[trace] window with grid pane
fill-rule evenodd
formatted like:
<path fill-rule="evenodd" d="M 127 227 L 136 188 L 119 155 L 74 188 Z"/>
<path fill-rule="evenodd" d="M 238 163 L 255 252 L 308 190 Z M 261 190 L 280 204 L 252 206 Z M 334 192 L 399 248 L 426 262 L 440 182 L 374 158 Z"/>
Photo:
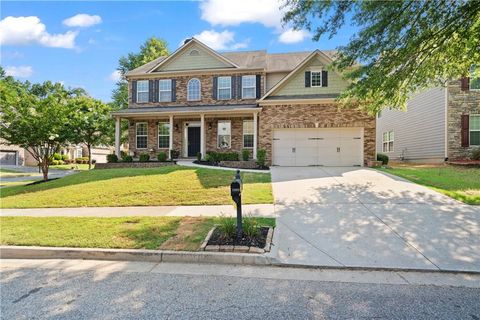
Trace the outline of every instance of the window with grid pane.
<path fill-rule="evenodd" d="M 311 71 L 311 87 L 321 87 L 322 83 L 321 84 L 322 72 L 320 71 Z"/>
<path fill-rule="evenodd" d="M 480 76 L 473 76 L 472 75 L 469 82 L 470 90 L 480 90 Z M 480 72 L 480 71 L 477 66 L 473 65 L 470 69 L 470 73 L 473 75 L 476 73 L 474 72 Z"/>
<path fill-rule="evenodd" d="M 217 131 L 218 148 L 223 149 L 227 149 L 231 147 L 231 122 L 229 121 L 219 121 L 218 124 L 218 133 Z"/>
<path fill-rule="evenodd" d="M 382 151 L 385 152 L 393 152 L 394 150 L 394 132 L 392 131 L 387 131 L 389 132 L 384 132 L 382 136 Z"/>
<path fill-rule="evenodd" d="M 147 148 L 148 131 L 147 127 L 147 123 L 137 123 L 136 126 L 136 148 L 139 149 L 143 149 Z"/>
<path fill-rule="evenodd" d="M 218 89 L 218 93 L 217 95 L 219 100 L 227 100 L 231 99 L 231 77 L 218 77 L 217 80 Z"/>
<path fill-rule="evenodd" d="M 195 78 L 190 80 L 189 81 L 187 87 L 187 97 L 188 101 L 197 101 L 201 100 L 201 87 L 200 80 Z"/>
<path fill-rule="evenodd" d="M 480 145 L 480 115 L 470 115 L 469 118 L 469 125 L 470 145 L 471 145 L 475 146 Z"/>
<path fill-rule="evenodd" d="M 162 102 L 170 102 L 172 97 L 172 83 L 171 79 L 162 79 L 164 80 L 159 80 L 159 101 Z"/>
<path fill-rule="evenodd" d="M 150 101 L 149 100 L 149 81 L 147 80 L 143 80 L 141 81 L 137 81 L 137 102 L 141 103 Z"/>
<path fill-rule="evenodd" d="M 253 124 L 253 120 L 244 120 L 243 123 L 243 147 L 246 148 L 253 148 L 254 129 Z"/>
<path fill-rule="evenodd" d="M 169 148 L 170 126 L 171 125 L 167 122 L 162 122 L 158 124 L 158 148 Z"/>
<path fill-rule="evenodd" d="M 246 76 L 242 76 L 242 99 L 248 99 L 255 98 L 256 96 L 256 76 L 254 75 L 250 75 Z"/>

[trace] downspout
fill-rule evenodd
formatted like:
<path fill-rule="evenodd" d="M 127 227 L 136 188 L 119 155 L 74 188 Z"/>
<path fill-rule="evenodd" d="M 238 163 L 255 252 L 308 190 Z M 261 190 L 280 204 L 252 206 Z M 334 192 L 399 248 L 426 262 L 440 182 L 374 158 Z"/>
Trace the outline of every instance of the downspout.
<path fill-rule="evenodd" d="M 445 123 L 444 128 L 445 126 L 444 133 L 444 161 L 448 161 L 448 82 L 447 80 L 445 89 L 444 108 L 444 119 Z"/>

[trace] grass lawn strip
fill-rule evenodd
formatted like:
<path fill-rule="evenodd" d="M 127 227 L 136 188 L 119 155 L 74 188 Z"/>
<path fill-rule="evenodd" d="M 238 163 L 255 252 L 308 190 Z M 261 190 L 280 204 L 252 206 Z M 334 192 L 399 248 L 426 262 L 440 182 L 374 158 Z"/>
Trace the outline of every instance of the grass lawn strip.
<path fill-rule="evenodd" d="M 19 186 L 0 189 L 1 208 L 34 208 L 57 207 L 151 206 L 160 205 L 212 205 L 231 204 L 230 184 L 234 176 L 234 171 L 174 166 L 155 168 L 128 168 L 85 171 L 48 182 L 27 186 Z M 242 177 L 244 184 L 242 199 L 244 204 L 260 204 L 273 202 L 270 173 L 243 172 Z"/>
<path fill-rule="evenodd" d="M 52 165 L 49 167 L 50 169 L 65 170 L 78 170 L 82 171 L 89 170 L 88 165 L 89 164 L 65 164 L 61 165 Z M 92 163 L 92 170 L 95 166 L 94 163 L 93 165 Z"/>
<path fill-rule="evenodd" d="M 219 222 L 219 218 L 213 217 L 132 217 L 110 218 L 72 217 L 0 217 L 0 224 L 2 232 L 0 234 L 0 244 L 5 245 L 38 246 L 57 247 L 100 248 L 147 249 L 155 249 L 193 251 L 197 251 L 211 228 Z M 270 226 L 275 226 L 275 218 L 256 218 L 259 225 Z"/>
<path fill-rule="evenodd" d="M 468 168 L 445 166 L 404 166 L 400 167 L 395 167 L 388 169 L 383 168 L 379 170 L 396 175 L 419 184 L 429 187 L 441 193 L 468 204 L 476 205 L 480 205 L 480 169 L 476 168 Z"/>

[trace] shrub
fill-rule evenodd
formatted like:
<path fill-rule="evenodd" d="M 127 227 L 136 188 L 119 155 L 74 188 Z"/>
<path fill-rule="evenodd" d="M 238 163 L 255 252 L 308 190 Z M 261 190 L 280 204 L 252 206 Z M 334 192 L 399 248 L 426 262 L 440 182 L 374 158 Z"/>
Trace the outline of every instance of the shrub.
<path fill-rule="evenodd" d="M 110 163 L 114 163 L 118 162 L 118 158 L 116 154 L 108 154 L 107 157 L 107 162 Z"/>
<path fill-rule="evenodd" d="M 121 150 L 123 151 L 120 151 L 120 157 L 123 158 L 123 157 L 128 155 L 125 151 Z"/>
<path fill-rule="evenodd" d="M 126 155 L 122 156 L 122 162 L 133 162 L 133 157 L 129 155 Z"/>
<path fill-rule="evenodd" d="M 244 161 L 248 161 L 250 156 L 250 150 L 246 149 L 243 149 L 242 152 L 242 160 Z"/>
<path fill-rule="evenodd" d="M 167 159 L 167 153 L 165 152 L 159 152 L 157 156 L 158 161 L 163 162 L 165 162 Z"/>
<path fill-rule="evenodd" d="M 377 156 L 377 161 L 381 161 L 383 165 L 387 165 L 389 161 L 389 157 L 388 156 L 384 154 L 378 153 Z"/>
<path fill-rule="evenodd" d="M 88 157 L 79 157 L 75 159 L 75 162 L 78 164 L 88 164 Z"/>
<path fill-rule="evenodd" d="M 53 160 L 62 160 L 62 155 L 58 153 L 54 153 L 53 156 Z"/>
<path fill-rule="evenodd" d="M 258 166 L 263 168 L 264 167 L 266 166 L 266 150 L 264 149 L 259 149 L 257 152 L 257 160 L 256 162 Z"/>
<path fill-rule="evenodd" d="M 199 151 L 196 155 L 196 159 L 199 163 L 202 159 L 202 153 L 200 152 Z"/>
<path fill-rule="evenodd" d="M 67 154 L 65 154 L 61 156 L 61 160 L 65 161 L 69 160 L 69 155 Z"/>
<path fill-rule="evenodd" d="M 206 157 L 207 161 L 211 162 L 228 161 L 238 161 L 239 159 L 239 153 L 237 152 L 219 152 L 209 151 L 206 153 Z"/>
<path fill-rule="evenodd" d="M 140 162 L 146 162 L 150 161 L 150 155 L 146 153 L 142 153 L 144 154 L 140 154 L 139 159 Z"/>
<path fill-rule="evenodd" d="M 58 165 L 59 164 L 59 160 L 51 160 L 51 165 Z"/>
<path fill-rule="evenodd" d="M 173 159 L 178 159 L 178 158 L 180 154 L 181 153 L 177 150 L 172 150 L 174 149 L 170 150 L 170 157 L 173 161 Z"/>
<path fill-rule="evenodd" d="M 478 148 L 474 148 L 471 152 L 471 159 L 474 160 L 480 160 L 480 147 L 476 147 Z"/>
<path fill-rule="evenodd" d="M 236 231 L 236 224 L 234 219 L 227 217 L 223 216 L 219 218 L 219 223 L 218 227 L 225 237 L 231 238 L 235 237 Z"/>
<path fill-rule="evenodd" d="M 251 239 L 256 237 L 259 233 L 259 229 L 258 222 L 255 218 L 247 216 L 243 218 L 242 224 L 243 230 L 244 235 Z"/>
<path fill-rule="evenodd" d="M 58 163 L 58 165 L 63 165 L 64 163 L 64 161 L 62 160 L 56 160 Z"/>

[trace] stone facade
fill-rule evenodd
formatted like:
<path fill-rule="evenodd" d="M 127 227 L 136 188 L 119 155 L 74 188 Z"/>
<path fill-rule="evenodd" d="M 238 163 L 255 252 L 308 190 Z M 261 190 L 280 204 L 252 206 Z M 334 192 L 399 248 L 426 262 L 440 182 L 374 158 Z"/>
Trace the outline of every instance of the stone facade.
<path fill-rule="evenodd" d="M 275 105 L 263 106 L 262 111 L 259 115 L 259 148 L 267 151 L 267 162 L 271 165 L 272 155 L 273 129 L 281 128 L 323 128 L 346 127 L 364 127 L 364 160 L 365 164 L 375 159 L 376 117 L 356 109 L 339 108 L 334 102 L 327 104 L 307 104 Z"/>
<path fill-rule="evenodd" d="M 451 81 L 448 85 L 448 96 L 447 101 L 448 105 L 447 118 L 447 142 L 448 150 L 447 155 L 450 160 L 469 158 L 472 150 L 475 146 L 465 147 L 461 147 L 461 116 L 465 114 L 480 114 L 480 91 L 461 91 L 460 81 Z"/>

